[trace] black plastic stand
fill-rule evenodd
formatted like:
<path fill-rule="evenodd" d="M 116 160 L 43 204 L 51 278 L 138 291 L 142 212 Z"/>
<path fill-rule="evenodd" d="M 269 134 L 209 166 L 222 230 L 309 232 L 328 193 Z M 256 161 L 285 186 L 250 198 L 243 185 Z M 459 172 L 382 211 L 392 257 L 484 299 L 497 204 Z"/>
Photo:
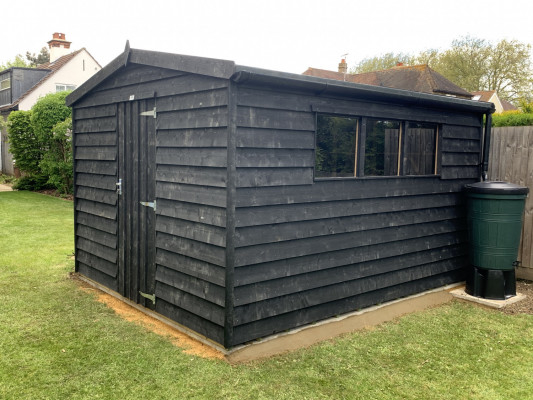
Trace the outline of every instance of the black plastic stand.
<path fill-rule="evenodd" d="M 470 266 L 467 276 L 466 285 L 466 292 L 472 296 L 495 300 L 503 300 L 516 295 L 516 282 L 515 269 L 509 270 L 488 270 L 479 268 L 474 266 Z"/>

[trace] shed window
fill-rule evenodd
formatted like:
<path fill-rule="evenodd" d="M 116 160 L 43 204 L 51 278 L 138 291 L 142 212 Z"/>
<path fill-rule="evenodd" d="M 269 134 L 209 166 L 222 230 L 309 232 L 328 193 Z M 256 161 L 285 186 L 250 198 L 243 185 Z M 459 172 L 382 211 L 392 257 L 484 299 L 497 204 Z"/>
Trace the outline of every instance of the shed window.
<path fill-rule="evenodd" d="M 351 177 L 355 176 L 355 154 L 358 120 L 355 118 L 349 118 L 336 116 L 320 115 L 317 115 L 317 131 L 315 161 L 315 177 Z"/>
<path fill-rule="evenodd" d="M 317 114 L 316 125 L 315 178 L 399 176 L 433 175 L 437 173 L 438 139 L 439 131 L 438 124 L 359 117 Z"/>
<path fill-rule="evenodd" d="M 0 81 L 0 90 L 10 89 L 9 88 L 11 87 L 10 83 L 11 83 L 9 78 Z"/>

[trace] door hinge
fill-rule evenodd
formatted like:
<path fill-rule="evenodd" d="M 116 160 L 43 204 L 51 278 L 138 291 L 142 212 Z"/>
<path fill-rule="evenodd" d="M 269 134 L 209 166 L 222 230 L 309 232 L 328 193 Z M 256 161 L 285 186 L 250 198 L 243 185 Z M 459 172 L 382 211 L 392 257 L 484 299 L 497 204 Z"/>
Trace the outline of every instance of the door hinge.
<path fill-rule="evenodd" d="M 118 179 L 120 180 L 116 183 L 116 191 L 118 195 L 122 195 L 122 179 Z"/>
<path fill-rule="evenodd" d="M 150 294 L 144 293 L 141 291 L 139 291 L 139 294 L 143 297 L 149 300 L 151 300 L 155 306 L 156 300 L 155 294 Z"/>
<path fill-rule="evenodd" d="M 151 110 L 143 112 L 140 113 L 140 116 L 153 116 L 153 118 L 156 118 L 157 114 L 156 109 L 156 107 L 154 107 L 153 110 Z"/>
<path fill-rule="evenodd" d="M 141 201 L 140 204 L 144 206 L 153 208 L 155 212 L 156 208 L 156 202 L 155 200 L 152 202 L 145 202 Z"/>

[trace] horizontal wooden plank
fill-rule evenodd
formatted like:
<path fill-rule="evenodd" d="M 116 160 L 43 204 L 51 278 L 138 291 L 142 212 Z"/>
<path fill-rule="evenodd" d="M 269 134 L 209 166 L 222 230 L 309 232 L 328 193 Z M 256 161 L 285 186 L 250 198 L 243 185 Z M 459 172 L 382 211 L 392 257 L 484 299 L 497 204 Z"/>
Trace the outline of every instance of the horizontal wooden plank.
<path fill-rule="evenodd" d="M 313 168 L 237 168 L 236 173 L 236 187 L 257 187 L 278 186 L 301 185 L 308 185 L 313 183 Z"/>
<path fill-rule="evenodd" d="M 372 230 L 345 233 L 334 235 L 314 237 L 304 239 L 237 248 L 235 250 L 235 266 L 241 266 L 278 260 L 285 258 L 298 257 L 306 255 L 323 253 L 333 251 L 372 245 L 380 243 L 396 243 L 403 240 L 457 231 L 465 229 L 466 219 L 441 221 Z"/>
<path fill-rule="evenodd" d="M 219 266 L 178 254 L 157 248 L 156 257 L 156 263 L 163 266 L 188 275 L 219 286 L 224 286 L 225 282 L 225 269 Z"/>
<path fill-rule="evenodd" d="M 233 333 L 233 346 L 276 333 L 281 332 L 318 321 L 330 317 L 341 315 L 349 312 L 366 308 L 373 305 L 380 304 L 403 297 L 464 280 L 464 271 L 461 269 L 402 284 L 373 291 L 308 308 L 302 309 L 276 316 L 275 318 L 260 320 L 247 324 L 236 326 Z"/>
<path fill-rule="evenodd" d="M 314 150 L 315 144 L 315 136 L 314 131 L 271 130 L 247 128 L 238 128 L 236 132 L 236 137 L 235 139 L 237 148 L 259 148 L 282 149 L 305 149 Z"/>
<path fill-rule="evenodd" d="M 227 176 L 227 172 L 226 168 L 217 168 L 211 167 L 207 168 L 194 166 L 168 165 L 157 165 L 156 180 L 160 181 L 205 186 L 226 187 Z"/>
<path fill-rule="evenodd" d="M 117 142 L 117 136 L 115 132 L 111 132 L 109 133 L 76 133 L 74 136 L 74 141 L 75 145 L 79 147 L 88 146 L 116 146 Z"/>
<path fill-rule="evenodd" d="M 112 249 L 117 249 L 117 235 L 98 230 L 94 228 L 80 224 L 77 224 L 76 229 L 76 235 L 97 243 L 101 244 Z"/>
<path fill-rule="evenodd" d="M 117 233 L 117 221 L 85 213 L 86 212 L 78 211 L 76 213 L 76 223 L 94 228 L 99 230 L 116 235 Z"/>
<path fill-rule="evenodd" d="M 339 300 L 339 299 L 352 297 L 363 293 L 375 291 L 386 287 L 397 286 L 408 282 L 446 273 L 463 268 L 468 262 L 466 257 L 460 257 L 400 270 L 380 275 L 378 280 L 375 276 L 343 282 L 339 284 L 318 288 L 245 305 L 235 308 L 235 325 L 243 324 L 258 320 L 269 318 L 281 314 Z"/>
<path fill-rule="evenodd" d="M 391 258 L 432 249 L 461 245 L 465 246 L 467 241 L 467 231 L 451 232 L 423 237 L 401 240 L 392 246 L 387 242 L 357 248 L 357 252 L 352 248 L 316 254 L 311 254 L 296 258 L 285 259 L 253 265 L 247 265 L 235 269 L 235 286 L 238 286 L 265 281 L 339 267 L 368 262 L 375 262 L 387 258 Z"/>
<path fill-rule="evenodd" d="M 391 257 L 345 266 L 271 280 L 235 287 L 235 306 L 247 304 L 299 292 L 323 287 L 372 276 L 377 280 L 381 279 L 379 275 L 403 269 L 416 267 L 458 257 L 466 257 L 468 253 L 466 245 L 457 245 L 433 249 Z"/>
<path fill-rule="evenodd" d="M 117 279 L 107 274 L 102 272 L 97 269 L 87 265 L 80 261 L 77 261 L 77 272 L 98 283 L 114 291 L 118 291 Z"/>
<path fill-rule="evenodd" d="M 76 120 L 75 125 L 75 134 L 88 133 L 94 133 L 115 132 L 117 127 L 117 122 L 116 117 L 104 117 L 100 118 L 86 119 Z"/>
<path fill-rule="evenodd" d="M 77 199 L 76 204 L 76 210 L 107 219 L 116 220 L 117 210 L 115 206 L 110 205 L 96 202 L 82 199 Z"/>
<path fill-rule="evenodd" d="M 225 292 L 224 287 L 213 284 L 207 281 L 205 281 L 173 269 L 166 268 L 163 266 L 157 267 L 156 276 L 156 281 L 180 290 L 180 291 L 191 294 L 209 302 L 223 307 L 225 303 Z"/>
<path fill-rule="evenodd" d="M 480 150 L 480 141 L 476 140 L 451 139 L 443 139 L 442 144 L 442 152 L 467 153 L 475 153 L 479 154 Z"/>
<path fill-rule="evenodd" d="M 228 114 L 227 107 L 215 107 L 189 110 L 166 112 L 158 112 L 156 125 L 157 129 L 187 129 L 210 128 L 226 127 L 228 124 Z"/>
<path fill-rule="evenodd" d="M 186 220 L 211 225 L 222 227 L 226 227 L 226 213 L 225 208 L 202 205 L 164 199 L 159 198 L 157 201 L 157 208 L 156 212 L 158 215 L 162 215 Z"/>
<path fill-rule="evenodd" d="M 442 155 L 442 167 L 455 166 L 476 166 L 480 164 L 480 158 L 479 154 L 475 153 L 456 153 L 444 152 Z"/>
<path fill-rule="evenodd" d="M 287 149 L 245 149 L 239 148 L 236 153 L 236 167 L 270 168 L 277 167 L 314 167 L 314 152 L 311 150 Z"/>
<path fill-rule="evenodd" d="M 92 147 L 77 147 L 75 154 L 75 160 L 97 160 L 112 161 L 116 160 L 117 156 L 117 148 L 114 146 L 96 146 Z"/>
<path fill-rule="evenodd" d="M 236 208 L 235 223 L 237 228 L 247 226 L 264 225 L 289 222 L 333 218 L 410 210 L 424 208 L 442 207 L 460 205 L 463 200 L 462 195 L 455 193 L 438 193 L 426 195 L 393 197 L 387 198 L 346 200 L 311 203 Z"/>
<path fill-rule="evenodd" d="M 94 188 L 110 190 L 116 190 L 116 186 L 117 180 L 114 176 L 106 175 L 89 174 L 83 173 L 77 173 L 75 184 L 79 186 L 91 187 Z"/>
<path fill-rule="evenodd" d="M 156 148 L 156 164 L 181 165 L 215 167 L 226 167 L 227 163 L 227 150 L 224 148 Z"/>
<path fill-rule="evenodd" d="M 165 182 L 156 182 L 156 197 L 172 200 L 176 200 L 191 203 L 207 205 L 218 207 L 226 207 L 226 192 L 224 188 L 209 187 L 192 185 L 180 184 Z"/>
<path fill-rule="evenodd" d="M 445 167 L 443 166 L 441 170 L 441 177 L 443 180 L 448 179 L 462 179 L 460 180 L 469 179 L 478 179 L 481 175 L 480 166 L 472 166 L 450 167 Z"/>
<path fill-rule="evenodd" d="M 454 181 L 448 181 L 442 180 L 438 177 L 423 177 L 374 178 L 355 178 L 315 181 L 313 185 L 284 187 L 240 188 L 236 193 L 236 207 L 245 207 L 282 204 L 307 203 L 314 203 L 324 201 L 333 201 L 398 197 L 417 195 L 454 193 L 461 192 L 465 184 L 474 182 L 472 180 Z"/>
<path fill-rule="evenodd" d="M 186 238 L 201 242 L 224 247 L 226 244 L 226 229 L 211 225 L 163 216 L 164 215 L 158 215 L 156 222 L 156 231 L 166 233 L 170 235 Z"/>
<path fill-rule="evenodd" d="M 116 279 L 118 272 L 118 266 L 116 263 L 112 263 L 82 250 L 78 250 L 76 256 L 76 260 L 109 276 Z"/>
<path fill-rule="evenodd" d="M 220 128 L 194 129 L 166 130 L 159 129 L 157 132 L 156 144 L 158 148 L 163 147 L 203 147 L 210 148 L 227 146 L 227 130 L 225 126 Z"/>
<path fill-rule="evenodd" d="M 100 106 L 84 108 L 76 108 L 75 113 L 75 120 L 88 119 L 100 118 L 105 117 L 111 117 L 116 115 L 116 105 L 106 105 L 104 106 Z"/>
<path fill-rule="evenodd" d="M 225 87 L 214 90 L 188 93 L 173 96 L 163 97 L 157 101 L 157 111 L 162 112 L 197 109 L 224 106 L 228 106 L 228 91 Z"/>
<path fill-rule="evenodd" d="M 114 74 L 99 85 L 95 90 L 100 91 L 107 90 L 119 87 L 129 86 L 137 84 L 155 81 L 186 75 L 182 72 L 170 69 L 156 68 L 149 66 L 134 64 L 130 64 L 118 74 Z"/>
<path fill-rule="evenodd" d="M 325 97 L 295 93 L 247 88 L 240 86 L 238 92 L 237 101 L 239 106 L 249 106 L 253 107 L 306 112 L 310 111 L 324 113 L 330 113 L 343 115 L 362 116 L 380 118 L 395 119 L 464 125 L 481 126 L 480 116 L 447 110 L 444 114 L 442 110 L 417 107 L 412 105 L 408 106 L 389 103 L 372 101 L 362 98 L 342 99 L 329 96 Z"/>
<path fill-rule="evenodd" d="M 157 299 L 161 299 L 173 305 L 189 312 L 195 314 L 208 321 L 221 326 L 224 324 L 224 308 L 186 292 L 179 290 L 173 286 L 169 286 L 157 280 L 155 294 Z"/>
<path fill-rule="evenodd" d="M 78 107 L 89 107 L 99 105 L 103 105 L 130 101 L 133 95 L 133 100 L 149 99 L 153 98 L 155 93 L 157 93 L 158 98 L 179 94 L 192 92 L 196 92 L 223 88 L 228 86 L 228 81 L 224 79 L 220 79 L 190 74 L 185 74 L 180 76 L 139 83 L 135 82 L 130 85 L 121 87 L 111 87 L 107 90 L 95 91 L 90 93 L 79 101 L 76 105 Z"/>
<path fill-rule="evenodd" d="M 235 233 L 235 247 L 241 247 L 269 243 L 274 243 L 323 236 L 337 235 L 352 232 L 360 232 L 411 225 L 420 224 L 429 222 L 442 221 L 466 217 L 464 208 L 453 207 L 432 208 L 375 214 L 371 214 L 337 218 L 286 223 L 269 225 L 238 228 Z"/>
<path fill-rule="evenodd" d="M 75 162 L 75 171 L 93 174 L 110 175 L 117 176 L 117 165 L 115 161 L 97 161 L 79 160 Z"/>
<path fill-rule="evenodd" d="M 452 125 L 444 125 L 442 128 L 442 137 L 445 139 L 451 138 L 452 139 L 459 139 L 480 140 L 482 133 L 482 127 L 475 127 Z"/>
<path fill-rule="evenodd" d="M 78 199 L 82 199 L 89 200 L 110 205 L 116 205 L 118 197 L 117 192 L 113 190 L 108 190 L 89 187 L 81 186 L 77 186 L 76 196 Z"/>
<path fill-rule="evenodd" d="M 185 310 L 175 306 L 161 299 L 156 302 L 156 311 L 161 314 L 175 321 L 180 321 L 180 324 L 220 344 L 224 343 L 224 327 L 213 323 Z"/>
<path fill-rule="evenodd" d="M 117 250 L 78 236 L 76 244 L 77 244 L 77 248 L 86 252 L 113 263 L 117 263 Z"/>
<path fill-rule="evenodd" d="M 309 112 L 298 112 L 290 111 L 248 107 L 238 107 L 236 118 L 238 127 L 262 128 L 279 130 L 280 129 L 302 131 L 314 131 L 315 125 L 315 119 L 313 113 Z"/>
<path fill-rule="evenodd" d="M 203 261 L 223 267 L 226 265 L 225 252 L 225 248 L 175 236 L 160 232 L 157 232 L 156 239 L 156 246 L 157 248 Z"/>

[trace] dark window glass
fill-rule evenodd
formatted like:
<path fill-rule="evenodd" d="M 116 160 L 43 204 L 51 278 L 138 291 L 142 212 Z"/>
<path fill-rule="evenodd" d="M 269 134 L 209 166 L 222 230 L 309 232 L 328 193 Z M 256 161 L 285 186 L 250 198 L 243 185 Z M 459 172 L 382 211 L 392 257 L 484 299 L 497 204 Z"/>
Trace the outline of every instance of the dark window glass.
<path fill-rule="evenodd" d="M 355 144 L 357 129 L 357 119 L 342 117 L 323 115 L 318 114 L 317 117 L 317 131 L 315 163 L 315 177 L 353 177 L 355 174 Z"/>
<path fill-rule="evenodd" d="M 435 169 L 436 149 L 438 129 L 437 124 L 418 123 L 408 122 L 404 140 L 404 151 L 403 155 L 404 163 L 404 168 L 403 175 L 430 175 L 436 173 Z"/>
<path fill-rule="evenodd" d="M 400 128 L 400 122 L 394 121 L 367 119 L 366 132 L 364 158 L 364 176 L 393 176 L 398 175 L 398 161 Z"/>

